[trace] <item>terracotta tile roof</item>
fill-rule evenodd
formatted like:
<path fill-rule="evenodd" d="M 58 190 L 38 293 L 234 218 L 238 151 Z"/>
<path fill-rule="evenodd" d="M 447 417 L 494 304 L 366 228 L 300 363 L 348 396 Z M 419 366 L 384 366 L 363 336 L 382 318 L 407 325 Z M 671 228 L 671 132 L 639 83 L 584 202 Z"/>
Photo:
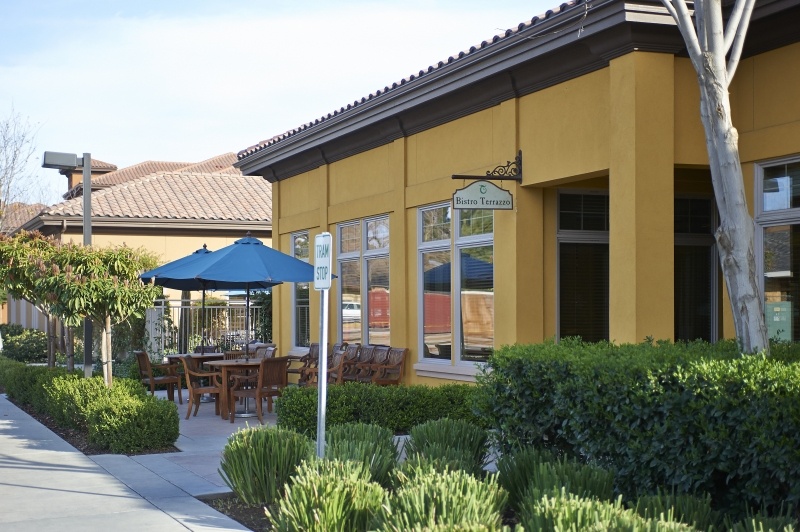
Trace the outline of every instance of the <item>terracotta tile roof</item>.
<path fill-rule="evenodd" d="M 118 218 L 194 220 L 271 221 L 272 211 L 271 185 L 265 180 L 240 175 L 203 173 L 167 173 L 153 174 L 115 186 L 102 189 L 92 193 L 92 216 L 93 220 Z M 73 198 L 47 208 L 41 214 L 50 216 L 83 216 L 83 198 Z"/>
<path fill-rule="evenodd" d="M 91 166 L 92 170 L 100 170 L 113 171 L 117 170 L 117 166 L 113 164 L 104 162 L 97 159 L 91 158 Z"/>
<path fill-rule="evenodd" d="M 545 14 L 534 17 L 530 20 L 519 24 L 514 28 L 508 29 L 504 32 L 493 36 L 491 39 L 482 41 L 479 45 L 472 46 L 467 50 L 462 51 L 409 76 L 384 87 L 331 113 L 279 135 L 273 137 L 238 152 L 237 156 L 239 160 L 302 132 L 357 109 L 361 105 L 386 97 L 387 94 L 416 81 L 457 63 L 465 57 L 503 41 L 537 24 L 541 21 L 547 20 L 581 3 L 586 3 L 590 0 L 573 0 L 562 3 L 559 7 L 549 10 Z"/>
<path fill-rule="evenodd" d="M 206 160 L 199 163 L 187 166 L 178 170 L 182 173 L 190 172 L 205 173 L 217 173 L 241 175 L 241 171 L 233 167 L 233 164 L 237 159 L 236 153 L 230 152 Z"/>
<path fill-rule="evenodd" d="M 221 173 L 241 175 L 241 171 L 231 166 L 236 160 L 236 156 L 232 151 L 206 160 L 199 163 L 154 161 L 147 161 L 123 168 L 92 179 L 92 188 L 97 189 L 117 185 L 155 173 L 162 172 Z M 81 182 L 62 196 L 66 199 L 74 198 L 82 195 L 83 189 Z M 95 162 L 93 158 L 93 167 Z"/>
<path fill-rule="evenodd" d="M 16 202 L 7 206 L 0 220 L 0 232 L 5 233 L 10 233 L 32 219 L 44 209 L 45 205 L 40 203 L 30 204 Z"/>

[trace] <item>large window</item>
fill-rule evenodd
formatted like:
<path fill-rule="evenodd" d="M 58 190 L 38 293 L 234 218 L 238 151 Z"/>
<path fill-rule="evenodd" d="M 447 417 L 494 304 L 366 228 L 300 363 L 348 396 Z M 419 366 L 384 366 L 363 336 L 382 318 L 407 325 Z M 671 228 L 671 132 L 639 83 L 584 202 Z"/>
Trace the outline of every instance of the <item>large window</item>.
<path fill-rule="evenodd" d="M 293 331 L 294 345 L 300 347 L 308 347 L 310 344 L 310 283 L 294 283 L 293 305 L 294 309 L 293 316 Z M 308 232 L 300 232 L 292 234 L 292 253 L 295 258 L 308 262 L 309 258 L 309 239 Z"/>
<path fill-rule="evenodd" d="M 559 338 L 578 336 L 587 341 L 609 340 L 609 258 L 608 239 L 609 217 L 609 199 L 605 193 L 570 193 L 559 194 L 558 243 L 558 333 Z"/>
<path fill-rule="evenodd" d="M 450 205 L 437 205 L 419 209 L 418 246 L 420 270 L 420 315 L 422 335 L 422 359 L 475 362 L 485 361 L 491 353 L 494 342 L 494 297 L 493 210 L 456 210 L 454 217 Z"/>
<path fill-rule="evenodd" d="M 350 343 L 364 343 L 390 345 L 389 240 L 389 221 L 387 215 L 344 223 L 338 226 L 338 268 L 341 277 L 340 288 L 340 338 Z"/>
<path fill-rule="evenodd" d="M 762 259 L 759 264 L 765 299 L 765 318 L 769 336 L 781 340 L 800 341 L 800 282 L 794 272 L 800 272 L 800 158 L 764 164 L 757 169 L 756 192 L 760 200 L 756 206 L 756 219 L 760 229 L 757 233 L 757 245 Z"/>

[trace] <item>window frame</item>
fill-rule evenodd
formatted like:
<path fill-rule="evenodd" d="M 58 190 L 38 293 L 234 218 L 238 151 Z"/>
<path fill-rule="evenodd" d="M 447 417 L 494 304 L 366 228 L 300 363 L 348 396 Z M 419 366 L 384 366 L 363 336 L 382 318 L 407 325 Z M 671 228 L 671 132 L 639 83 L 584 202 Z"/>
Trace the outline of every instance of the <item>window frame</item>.
<path fill-rule="evenodd" d="M 611 197 L 608 190 L 588 189 L 557 189 L 556 225 L 556 263 L 555 320 L 556 324 L 555 333 L 555 341 L 559 342 L 561 338 L 561 256 L 560 247 L 561 243 L 582 244 L 604 244 L 609 246 L 609 231 L 561 229 L 560 219 L 561 211 L 561 201 L 563 195 L 592 195 Z M 610 228 L 610 207 L 608 213 L 608 225 Z M 611 312 L 607 307 L 606 312 Z"/>
<path fill-rule="evenodd" d="M 308 230 L 303 230 L 290 233 L 290 246 L 291 256 L 308 263 L 310 260 L 310 234 Z M 297 285 L 301 283 L 293 283 L 292 288 L 292 297 L 291 301 L 292 307 L 291 330 L 291 350 L 308 350 L 309 346 L 298 345 L 297 341 L 298 333 L 297 312 L 298 308 L 297 297 Z M 306 240 L 309 244 L 309 257 L 303 258 L 297 256 L 296 239 L 301 236 L 305 236 Z M 308 336 L 310 344 L 311 332 L 311 317 L 310 306 L 311 284 L 309 281 L 309 289 L 308 312 Z"/>

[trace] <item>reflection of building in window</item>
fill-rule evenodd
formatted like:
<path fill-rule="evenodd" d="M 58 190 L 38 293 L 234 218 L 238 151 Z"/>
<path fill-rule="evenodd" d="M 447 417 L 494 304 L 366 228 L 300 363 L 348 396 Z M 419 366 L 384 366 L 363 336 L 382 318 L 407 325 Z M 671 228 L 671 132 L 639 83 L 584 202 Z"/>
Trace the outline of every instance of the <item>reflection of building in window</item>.
<path fill-rule="evenodd" d="M 800 160 L 791 160 L 760 167 L 757 183 L 762 200 L 756 204 L 756 221 L 759 227 L 761 240 L 761 260 L 759 266 L 762 272 L 765 302 L 765 319 L 769 336 L 774 339 L 789 341 L 800 341 L 800 318 L 795 302 L 800 300 L 800 284 L 794 272 L 800 271 L 800 253 L 795 253 L 796 248 L 800 252 Z"/>
<path fill-rule="evenodd" d="M 436 205 L 419 209 L 419 232 L 418 239 L 421 305 L 420 324 L 422 348 L 420 352 L 423 358 L 451 360 L 454 354 L 457 360 L 484 361 L 493 349 L 494 324 L 493 210 L 458 210 L 454 220 L 450 205 Z M 453 316 L 460 318 L 453 322 Z"/>
<path fill-rule="evenodd" d="M 383 216 L 347 222 L 338 226 L 338 269 L 341 277 L 340 286 L 340 339 L 352 343 L 389 344 L 390 340 L 389 227 L 388 216 Z M 363 293 L 367 294 L 366 300 L 362 300 Z"/>

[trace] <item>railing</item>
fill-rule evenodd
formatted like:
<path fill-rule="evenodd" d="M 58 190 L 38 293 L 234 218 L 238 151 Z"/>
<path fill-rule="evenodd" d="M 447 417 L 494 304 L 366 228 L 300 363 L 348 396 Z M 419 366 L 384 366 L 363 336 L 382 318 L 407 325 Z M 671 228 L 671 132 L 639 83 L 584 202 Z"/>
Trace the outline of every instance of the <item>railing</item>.
<path fill-rule="evenodd" d="M 207 305 L 204 312 L 199 302 L 176 300 L 157 300 L 154 308 L 148 309 L 146 316 L 147 350 L 152 356 L 163 356 L 169 354 L 183 352 L 193 352 L 197 345 L 215 345 L 220 351 L 241 349 L 247 340 L 268 340 L 259 337 L 258 326 L 260 322 L 261 307 L 251 305 L 249 309 L 250 315 L 250 330 L 248 335 L 246 328 L 246 309 L 244 301 L 232 300 L 226 305 Z"/>

